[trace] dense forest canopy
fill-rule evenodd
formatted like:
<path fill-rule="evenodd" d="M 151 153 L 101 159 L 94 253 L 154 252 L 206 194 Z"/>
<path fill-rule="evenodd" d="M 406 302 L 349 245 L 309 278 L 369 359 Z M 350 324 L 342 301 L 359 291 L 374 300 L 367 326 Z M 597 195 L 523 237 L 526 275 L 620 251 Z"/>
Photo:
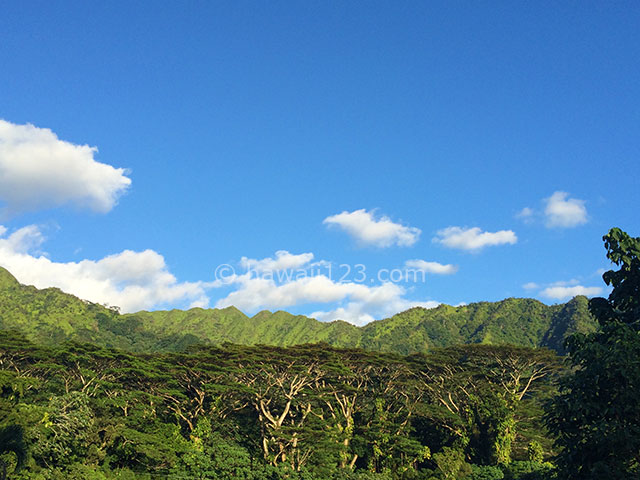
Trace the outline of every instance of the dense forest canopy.
<path fill-rule="evenodd" d="M 488 472 L 506 464 L 529 471 L 545 471 L 551 467 L 541 461 L 555 452 L 541 423 L 542 401 L 553 393 L 553 382 L 563 372 L 559 358 L 550 350 L 521 347 L 474 345 L 437 349 L 426 355 L 401 356 L 354 349 L 336 349 L 325 344 L 305 345 L 287 348 L 259 346 L 194 347 L 183 353 L 142 355 L 71 342 L 57 347 L 35 346 L 14 333 L 1 333 L 0 362 L 2 424 L 22 425 L 31 456 L 23 478 L 146 478 L 157 474 L 173 478 L 453 478 L 461 472 Z"/>

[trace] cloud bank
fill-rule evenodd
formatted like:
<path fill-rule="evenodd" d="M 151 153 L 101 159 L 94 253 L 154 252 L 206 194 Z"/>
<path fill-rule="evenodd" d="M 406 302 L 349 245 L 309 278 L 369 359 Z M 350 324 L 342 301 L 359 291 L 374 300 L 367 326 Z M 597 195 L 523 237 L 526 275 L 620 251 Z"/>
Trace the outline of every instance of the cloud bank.
<path fill-rule="evenodd" d="M 96 260 L 83 260 L 76 262 L 54 262 L 39 250 L 46 240 L 40 228 L 35 225 L 26 226 L 9 233 L 5 227 L 0 225 L 0 266 L 7 268 L 21 283 L 43 288 L 55 287 L 88 301 L 120 307 L 123 312 L 133 312 L 183 303 L 189 307 L 207 307 L 209 303 L 208 290 L 214 288 L 231 288 L 230 292 L 216 303 L 217 309 L 233 305 L 242 310 L 251 313 L 263 309 L 277 310 L 300 305 L 332 304 L 333 309 L 315 311 L 309 315 L 324 321 L 339 319 L 361 325 L 378 318 L 383 318 L 415 306 L 434 307 L 439 303 L 432 301 L 414 301 L 405 298 L 406 290 L 403 286 L 389 282 L 369 286 L 363 283 L 334 281 L 329 275 L 319 274 L 319 266 L 326 266 L 327 262 L 313 262 L 313 253 L 294 254 L 281 250 L 272 257 L 257 259 L 242 257 L 239 264 L 246 272 L 239 275 L 233 274 L 221 280 L 208 282 L 180 282 L 170 272 L 162 255 L 150 249 L 139 252 L 127 250 Z M 288 275 L 294 271 L 302 275 Z"/>
<path fill-rule="evenodd" d="M 207 307 L 209 300 L 205 293 L 206 284 L 202 282 L 179 282 L 169 271 L 162 255 L 150 249 L 139 252 L 128 250 L 96 260 L 85 260 L 65 263 L 52 261 L 38 250 L 45 240 L 41 231 L 35 224 L 16 230 L 6 238 L 7 228 L 0 228 L 0 265 L 6 268 L 22 283 L 42 288 L 55 287 L 91 302 L 119 306 L 123 312 L 132 312 L 176 302 L 187 302 L 191 307 L 196 306 Z"/>
<path fill-rule="evenodd" d="M 255 312 L 262 309 L 277 310 L 305 304 L 320 304 L 339 303 L 335 309 L 314 311 L 310 316 L 325 321 L 340 319 L 359 325 L 365 324 L 377 318 L 383 318 L 415 306 L 434 307 L 439 303 L 434 301 L 414 301 L 404 298 L 406 290 L 400 285 L 389 282 L 371 286 L 363 283 L 334 281 L 329 275 L 321 274 L 313 267 L 327 262 L 310 263 L 314 256 L 309 253 L 297 255 L 284 251 L 278 251 L 275 256 L 263 259 L 250 259 L 243 257 L 240 262 L 242 267 L 252 266 L 251 271 L 238 275 L 231 275 L 216 284 L 217 287 L 230 286 L 234 289 L 225 297 L 219 300 L 215 306 L 219 309 L 233 305 L 246 312 Z M 285 270 L 297 270 L 291 275 L 273 275 L 279 270 L 272 265 L 282 266 L 286 263 L 289 267 Z M 262 270 L 256 266 L 266 266 L 270 267 Z"/>

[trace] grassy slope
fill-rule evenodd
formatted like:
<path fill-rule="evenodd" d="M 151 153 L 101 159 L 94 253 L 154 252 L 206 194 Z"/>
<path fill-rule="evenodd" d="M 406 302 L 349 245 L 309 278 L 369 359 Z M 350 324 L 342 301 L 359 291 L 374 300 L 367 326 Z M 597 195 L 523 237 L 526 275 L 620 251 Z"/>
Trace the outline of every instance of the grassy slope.
<path fill-rule="evenodd" d="M 34 287 L 20 285 L 10 273 L 0 267 L 0 329 L 16 329 L 35 342 L 50 343 L 73 339 L 137 351 L 178 350 L 194 343 L 220 343 L 287 345 L 323 342 L 339 347 L 354 347 L 405 354 L 425 351 L 432 347 L 466 343 L 510 343 L 525 346 L 547 346 L 562 352 L 562 342 L 565 336 L 576 331 L 588 331 L 594 328 L 595 322 L 588 312 L 586 297 L 577 297 L 566 304 L 549 306 L 532 299 L 507 299 L 500 302 L 481 302 L 459 307 L 442 305 L 434 309 L 413 308 L 387 319 L 373 322 L 360 328 L 343 321 L 327 323 L 281 311 L 274 313 L 263 311 L 250 318 L 235 308 L 158 311 L 120 315 L 102 306 L 86 302 L 54 288 L 39 290 Z"/>

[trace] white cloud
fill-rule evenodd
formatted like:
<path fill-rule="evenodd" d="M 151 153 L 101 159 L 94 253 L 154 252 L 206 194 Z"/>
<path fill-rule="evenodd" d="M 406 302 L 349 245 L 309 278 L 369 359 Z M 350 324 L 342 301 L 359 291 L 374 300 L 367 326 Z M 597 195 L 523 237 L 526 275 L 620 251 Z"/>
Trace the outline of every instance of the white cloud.
<path fill-rule="evenodd" d="M 588 219 L 584 200 L 568 198 L 568 193 L 560 191 L 556 191 L 549 198 L 545 199 L 546 206 L 544 212 L 546 219 L 546 227 L 553 227 L 568 228 L 578 226 L 586 223 Z"/>
<path fill-rule="evenodd" d="M 534 282 L 530 282 L 523 285 L 523 288 L 527 290 L 539 290 L 538 295 L 542 297 L 557 300 L 566 300 L 574 297 L 578 295 L 593 296 L 602 294 L 604 288 L 598 287 L 590 287 L 581 285 L 580 279 L 575 278 L 565 281 L 558 281 L 541 285 Z"/>
<path fill-rule="evenodd" d="M 547 298 L 559 300 L 563 300 L 571 298 L 578 295 L 591 296 L 601 295 L 603 289 L 600 287 L 588 287 L 580 285 L 576 285 L 572 286 L 551 286 L 546 288 L 540 292 L 540 295 Z"/>
<path fill-rule="evenodd" d="M 548 284 L 549 287 L 562 287 L 575 286 L 580 284 L 580 280 L 576 278 L 574 278 L 569 280 L 563 281 L 558 281 Z"/>
<path fill-rule="evenodd" d="M 400 285 L 389 282 L 375 285 L 366 285 L 362 283 L 334 281 L 329 275 L 318 274 L 318 266 L 327 266 L 327 261 L 312 262 L 314 254 L 306 253 L 297 255 L 281 250 L 272 257 L 261 259 L 242 258 L 239 264 L 253 267 L 241 276 L 234 274 L 214 282 L 180 282 L 170 273 L 163 257 L 152 249 L 139 252 L 127 250 L 100 259 L 66 263 L 53 261 L 40 251 L 45 239 L 39 227 L 30 225 L 11 232 L 7 237 L 7 229 L 0 225 L 0 265 L 8 269 L 21 283 L 33 285 L 39 288 L 55 287 L 89 301 L 121 307 L 123 312 L 131 312 L 182 303 L 190 307 L 207 307 L 210 301 L 206 293 L 209 288 L 232 288 L 231 292 L 215 304 L 220 308 L 233 305 L 247 312 L 254 312 L 265 308 L 273 310 L 306 304 L 310 305 L 327 304 L 328 309 L 315 312 L 311 315 L 322 320 L 340 319 L 361 325 L 377 318 L 383 318 L 415 306 L 433 307 L 439 304 L 433 301 L 413 301 L 405 298 L 406 290 Z"/>
<path fill-rule="evenodd" d="M 437 262 L 432 262 L 419 259 L 415 259 L 413 260 L 407 260 L 405 263 L 405 267 L 419 270 L 427 273 L 447 275 L 456 273 L 458 270 L 458 266 L 450 264 L 441 264 Z"/>
<path fill-rule="evenodd" d="M 98 162 L 93 158 L 98 148 L 85 145 L 77 145 L 60 139 L 50 129 L 37 127 L 31 124 L 19 125 L 0 119 L 0 198 L 6 205 L 5 210 L 10 213 L 69 205 L 87 208 L 97 212 L 104 213 L 112 209 L 120 195 L 125 192 L 131 182 L 124 169 Z"/>
<path fill-rule="evenodd" d="M 516 218 L 520 218 L 527 219 L 533 216 L 535 212 L 532 208 L 528 207 L 524 207 L 523 209 L 519 211 L 516 215 Z"/>
<path fill-rule="evenodd" d="M 340 227 L 361 244 L 379 247 L 389 247 L 394 245 L 401 246 L 410 246 L 416 243 L 421 233 L 419 228 L 405 226 L 391 221 L 389 217 L 385 216 L 376 219 L 373 211 L 369 212 L 364 209 L 360 209 L 352 212 L 345 211 L 341 213 L 325 218 L 323 223 L 327 225 L 334 225 Z"/>
<path fill-rule="evenodd" d="M 525 207 L 517 213 L 515 217 L 521 220 L 526 224 L 532 224 L 538 216 L 537 210 L 529 207 Z"/>
<path fill-rule="evenodd" d="M 274 278 L 248 275 L 243 275 L 235 278 L 232 283 L 238 284 L 239 288 L 217 302 L 215 307 L 222 308 L 233 305 L 242 310 L 253 311 L 264 308 L 275 309 L 280 309 L 300 304 L 313 303 L 327 303 L 341 300 L 348 296 L 357 294 L 359 290 L 367 290 L 366 286 L 353 283 L 335 283 L 325 275 L 305 276 L 287 281 L 283 284 L 278 284 Z"/>
<path fill-rule="evenodd" d="M 182 301 L 191 302 L 191 305 L 206 306 L 209 302 L 204 290 L 209 286 L 202 282 L 180 282 L 169 272 L 163 257 L 152 249 L 139 252 L 128 250 L 96 260 L 85 260 L 65 263 L 55 262 L 36 251 L 45 240 L 38 226 L 30 225 L 17 230 L 6 238 L 0 238 L 0 265 L 8 269 L 21 283 L 33 285 L 38 288 L 57 287 L 64 291 L 93 302 L 119 306 L 126 313 Z"/>
<path fill-rule="evenodd" d="M 470 251 L 478 251 L 487 246 L 494 246 L 506 244 L 515 244 L 517 241 L 517 235 L 511 230 L 503 230 L 496 232 L 483 232 L 479 227 L 469 228 L 463 228 L 456 226 L 451 226 L 437 232 L 437 236 L 432 240 L 447 247 L 452 248 Z"/>
<path fill-rule="evenodd" d="M 267 258 L 259 260 L 245 257 L 242 257 L 240 263 L 243 268 L 247 270 L 253 270 L 257 272 L 276 272 L 284 270 L 301 268 L 313 260 L 314 256 L 313 253 L 305 253 L 296 255 L 284 250 L 276 251 L 275 258 Z"/>
<path fill-rule="evenodd" d="M 323 322 L 331 322 L 337 320 L 344 320 L 358 326 L 362 326 L 377 319 L 365 311 L 365 306 L 361 303 L 351 302 L 345 307 L 340 307 L 333 310 L 325 311 L 317 311 L 310 314 L 309 316 Z"/>
<path fill-rule="evenodd" d="M 428 301 L 424 302 L 407 300 L 402 298 L 394 297 L 382 304 L 376 301 L 352 301 L 347 303 L 344 307 L 340 307 L 329 311 L 317 311 L 310 314 L 310 317 L 323 321 L 345 320 L 356 325 L 364 325 L 374 320 L 387 318 L 395 314 L 409 309 L 414 307 L 433 308 L 437 307 L 440 303 L 433 301 Z M 370 312 L 372 311 L 378 312 L 374 317 Z"/>
<path fill-rule="evenodd" d="M 377 318 L 383 318 L 414 306 L 436 307 L 437 302 L 429 301 L 413 301 L 405 299 L 406 290 L 400 285 L 388 282 L 377 285 L 366 285 L 362 283 L 334 281 L 329 275 L 319 274 L 316 265 L 325 265 L 323 261 L 311 263 L 312 254 L 293 255 L 285 251 L 277 252 L 276 258 L 252 259 L 248 264 L 270 266 L 279 259 L 290 258 L 291 262 L 282 262 L 290 265 L 296 272 L 282 270 L 285 274 L 274 274 L 271 269 L 263 270 L 263 275 L 255 268 L 247 273 L 239 275 L 231 275 L 215 283 L 216 287 L 231 286 L 235 289 L 215 304 L 218 309 L 233 305 L 246 312 L 255 312 L 262 309 L 277 310 L 299 305 L 312 304 L 339 304 L 331 310 L 319 310 L 309 315 L 323 321 L 339 319 L 360 325 Z M 247 258 L 243 257 L 241 264 L 247 264 Z"/>

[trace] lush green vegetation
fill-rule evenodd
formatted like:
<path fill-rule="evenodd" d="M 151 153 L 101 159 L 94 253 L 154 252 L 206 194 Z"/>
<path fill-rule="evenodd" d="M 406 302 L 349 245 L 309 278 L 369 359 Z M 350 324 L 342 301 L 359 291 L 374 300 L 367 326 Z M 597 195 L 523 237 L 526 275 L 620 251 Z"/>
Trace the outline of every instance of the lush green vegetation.
<path fill-rule="evenodd" d="M 494 303 L 484 302 L 457 307 L 443 305 L 434 309 L 415 308 L 386 319 L 374 322 L 360 328 L 341 321 L 326 323 L 280 311 L 274 313 L 263 311 L 250 318 L 235 308 L 158 311 L 121 315 L 115 310 L 86 302 L 53 288 L 43 290 L 21 285 L 5 270 L 0 267 L 0 328 L 20 331 L 32 342 L 53 344 L 66 340 L 96 343 L 103 346 L 141 352 L 164 351 L 179 351 L 195 343 L 217 345 L 227 342 L 247 345 L 264 344 L 283 346 L 324 342 L 336 347 L 353 348 L 408 354 L 427 351 L 432 348 L 471 343 L 500 344 L 507 343 L 531 347 L 546 346 L 563 354 L 563 340 L 575 332 L 587 333 L 595 330 L 597 323 L 589 312 L 586 297 L 577 297 L 565 304 L 549 306 L 532 299 L 509 299 Z"/>
<path fill-rule="evenodd" d="M 235 309 L 142 313 L 126 316 L 51 289 L 41 291 L 18 284 L 8 272 L 0 271 L 1 308 L 0 353 L 0 479 L 132 479 L 283 479 L 440 480 L 640 479 L 640 240 L 614 228 L 604 238 L 608 257 L 620 270 L 605 272 L 603 280 L 614 288 L 608 299 L 578 297 L 564 305 L 548 307 L 532 300 L 515 300 L 427 310 L 413 309 L 361 329 L 337 321 L 327 329 L 314 320 L 297 317 L 302 326 L 290 337 L 286 331 L 291 314 L 263 312 L 250 320 Z M 323 335 L 327 341 L 344 328 L 346 341 L 373 348 L 339 348 L 323 342 L 285 347 L 260 345 L 244 328 L 252 321 L 265 330 L 266 340 L 300 342 L 308 336 Z M 225 334 L 249 345 L 222 343 L 220 324 L 237 321 L 240 327 Z M 565 361 L 542 343 L 568 353 Z M 210 344 L 195 344 L 201 334 Z M 174 328 L 182 322 L 186 333 Z"/>
<path fill-rule="evenodd" d="M 558 356 L 549 350 L 518 347 L 475 345 L 454 347 L 408 356 L 334 348 L 324 344 L 289 347 L 246 346 L 194 347 L 186 352 L 144 355 L 73 342 L 54 347 L 33 345 L 17 334 L 4 332 L 0 336 L 0 425 L 20 425 L 29 453 L 26 466 L 11 478 L 33 479 L 172 478 L 322 479 L 459 478 L 527 478 L 516 472 L 545 472 L 551 467 L 543 461 L 555 452 L 540 420 L 543 400 L 551 395 L 561 367 Z"/>
<path fill-rule="evenodd" d="M 600 329 L 590 334 L 578 334 L 568 338 L 569 363 L 575 372 L 560 383 L 560 392 L 549 405 L 547 422 L 551 430 L 557 437 L 557 444 L 561 449 L 557 460 L 563 478 L 587 480 L 604 479 L 621 480 L 640 479 L 640 237 L 633 238 L 615 227 L 604 238 L 607 256 L 620 269 L 607 271 L 602 278 L 614 288 L 608 299 L 595 298 L 590 301 L 590 307 L 600 324 Z"/>

